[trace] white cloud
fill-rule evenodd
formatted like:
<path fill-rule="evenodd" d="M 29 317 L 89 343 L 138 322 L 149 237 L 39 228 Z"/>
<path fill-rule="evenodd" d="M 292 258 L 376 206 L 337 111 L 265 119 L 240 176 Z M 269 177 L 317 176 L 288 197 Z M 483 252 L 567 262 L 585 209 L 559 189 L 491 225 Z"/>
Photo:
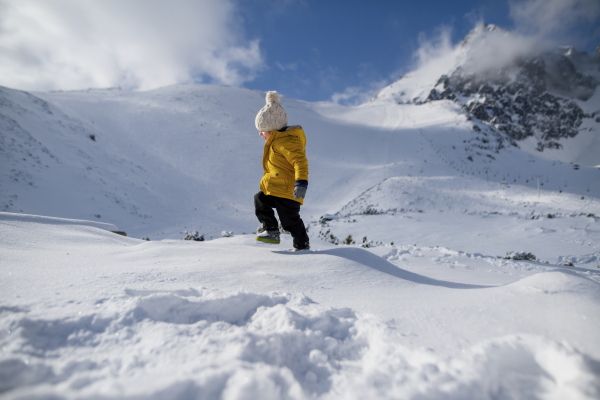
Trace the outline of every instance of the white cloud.
<path fill-rule="evenodd" d="M 204 81 L 232 85 L 240 85 L 254 78 L 264 64 L 258 41 L 245 40 L 240 18 L 230 0 L 176 0 L 172 1 L 152 0 L 0 0 L 0 85 L 27 90 L 64 90 L 119 86 L 131 89 L 149 89 L 177 83 Z"/>
<path fill-rule="evenodd" d="M 418 50 L 414 53 L 413 58 L 415 58 L 418 66 L 420 67 L 429 64 L 432 62 L 437 62 L 441 56 L 442 57 L 454 51 L 454 47 L 451 40 L 452 32 L 452 28 L 446 25 L 442 25 L 436 29 L 432 36 L 427 36 L 423 33 L 420 33 L 418 38 L 419 44 Z"/>
<path fill-rule="evenodd" d="M 448 26 L 444 25 L 436 29 L 431 37 L 421 33 L 419 35 L 419 48 L 413 55 L 416 65 L 416 72 L 420 77 L 419 79 L 424 81 L 437 80 L 453 66 L 456 60 L 456 48 L 452 43 L 451 37 L 452 35 L 452 28 Z"/>
<path fill-rule="evenodd" d="M 462 65 L 468 72 L 481 75 L 508 65 L 519 59 L 542 51 L 555 49 L 559 46 L 577 44 L 587 39 L 581 36 L 582 26 L 595 23 L 600 15 L 600 0 L 521 0 L 509 2 L 510 16 L 515 24 L 515 29 L 510 32 L 502 29 L 488 31 L 481 20 L 476 22 L 474 29 L 467 39 L 468 43 L 464 46 L 451 44 L 451 29 L 446 26 L 439 27 L 431 36 L 419 35 L 419 47 L 414 56 L 416 66 L 414 74 L 418 74 L 421 80 L 429 81 L 436 79 L 457 65 Z M 470 12 L 467 17 L 472 19 L 477 16 Z"/>
<path fill-rule="evenodd" d="M 362 87 L 348 87 L 341 93 L 334 93 L 331 97 L 331 101 L 338 104 L 348 105 L 353 106 L 362 104 L 366 102 L 374 96 L 377 92 L 380 87 L 379 85 L 377 89 L 368 88 Z"/>
<path fill-rule="evenodd" d="M 576 33 L 580 25 L 595 24 L 600 14 L 600 1 L 596 0 L 534 0 L 516 1 L 509 1 L 510 15 L 514 22 L 517 32 L 537 39 L 541 42 L 550 43 L 554 45 L 572 45 L 585 44 L 588 39 Z"/>
<path fill-rule="evenodd" d="M 467 43 L 465 47 L 466 52 L 461 54 L 459 60 L 467 71 L 475 74 L 482 75 L 491 70 L 497 70 L 512 64 L 518 59 L 529 56 L 543 49 L 539 40 L 536 38 L 500 29 L 487 30 L 483 23 L 479 23 L 475 28 L 467 39 Z"/>
<path fill-rule="evenodd" d="M 468 44 L 469 51 L 466 55 L 470 61 L 465 64 L 474 72 L 479 74 L 508 65 L 521 58 L 547 50 L 553 50 L 562 45 L 576 45 L 586 40 L 581 35 L 581 27 L 596 20 L 600 14 L 600 1 L 596 0 L 526 0 L 522 1 L 513 1 L 509 3 L 511 17 L 515 24 L 515 29 L 511 31 L 501 30 L 494 30 L 490 32 L 484 32 L 483 22 L 479 22 L 475 29 L 479 34 L 474 34 Z"/>

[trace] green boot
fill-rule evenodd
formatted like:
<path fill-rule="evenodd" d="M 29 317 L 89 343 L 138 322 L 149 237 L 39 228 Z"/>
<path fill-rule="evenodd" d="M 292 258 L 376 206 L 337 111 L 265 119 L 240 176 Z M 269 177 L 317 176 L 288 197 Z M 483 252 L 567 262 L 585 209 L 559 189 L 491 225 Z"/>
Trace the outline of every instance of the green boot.
<path fill-rule="evenodd" d="M 262 232 L 257 235 L 255 240 L 258 241 L 271 244 L 280 244 L 280 232 L 278 231 L 264 231 Z"/>

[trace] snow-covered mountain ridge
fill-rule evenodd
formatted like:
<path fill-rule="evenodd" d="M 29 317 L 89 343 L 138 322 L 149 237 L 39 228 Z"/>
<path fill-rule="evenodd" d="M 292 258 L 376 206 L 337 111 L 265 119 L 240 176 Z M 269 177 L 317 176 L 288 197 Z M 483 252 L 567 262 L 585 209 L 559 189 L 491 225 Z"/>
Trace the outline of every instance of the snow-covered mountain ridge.
<path fill-rule="evenodd" d="M 565 67 L 549 74 L 541 61 L 507 65 L 476 87 L 467 77 L 482 79 L 481 70 L 475 76 L 473 56 L 490 50 L 484 45 L 503 43 L 509 33 L 487 25 L 471 35 L 449 55 L 448 65 L 434 63 L 435 69 L 421 68 L 382 91 L 376 100 L 354 108 L 328 103 L 309 103 L 282 97 L 290 123 L 304 126 L 310 167 L 309 200 L 304 208 L 306 222 L 315 224 L 324 213 L 341 215 L 398 211 L 508 213 L 522 217 L 541 215 L 598 215 L 595 200 L 600 197 L 599 170 L 592 167 L 600 164 L 600 138 L 595 119 L 587 118 L 600 96 L 597 89 L 587 101 L 551 94 L 546 80 L 570 71 L 570 88 L 591 88 L 582 74 Z M 218 236 L 222 231 L 251 232 L 256 228 L 252 200 L 262 174 L 261 161 L 263 143 L 253 128 L 254 117 L 265 101 L 262 93 L 245 89 L 204 85 L 181 85 L 145 92 L 128 92 L 117 89 L 70 92 L 30 93 L 0 87 L 0 210 L 114 223 L 135 237 L 174 238 L 183 236 L 184 230 L 198 230 L 208 238 Z M 590 76 L 598 64 L 587 56 L 573 52 L 554 57 L 562 64 L 575 65 Z M 539 138 L 526 136 L 533 132 L 558 145 L 537 152 Z M 494 194 L 499 186 L 502 202 L 477 194 L 481 189 Z M 440 80 L 440 71 L 453 72 Z M 540 134 L 542 124 L 551 131 Z"/>
<path fill-rule="evenodd" d="M 255 224 L 250 200 L 262 173 L 260 162 L 262 145 L 252 126 L 254 115 L 264 101 L 263 94 L 241 89 L 206 86 L 181 86 L 143 93 L 129 93 L 117 90 L 38 94 L 34 95 L 8 89 L 0 89 L 2 105 L 0 111 L 2 164 L 0 192 L 3 210 L 73 218 L 107 220 L 136 235 L 180 236 L 184 229 L 201 229 L 208 235 L 216 235 L 224 229 L 250 232 Z M 454 175 L 468 187 L 470 177 L 528 187 L 535 193 L 538 175 L 544 188 L 582 196 L 598 196 L 597 170 L 586 168 L 576 170 L 569 164 L 546 161 L 510 146 L 499 153 L 496 143 L 503 143 L 499 133 L 483 129 L 479 135 L 463 112 L 443 102 L 432 102 L 421 105 L 371 104 L 353 108 L 327 104 L 312 104 L 284 99 L 290 119 L 302 124 L 309 135 L 308 148 L 311 164 L 311 201 L 307 206 L 311 220 L 317 220 L 324 212 L 335 213 L 362 193 L 386 179 L 405 176 L 415 178 Z M 574 153 L 590 147 L 584 141 Z M 580 135 L 570 143 L 577 146 Z M 574 209 L 565 209 L 562 213 L 571 214 Z M 396 209 L 407 208 L 398 202 Z M 410 202 L 419 200 L 400 196 Z"/>
<path fill-rule="evenodd" d="M 535 141 L 536 150 L 563 148 L 563 139 L 571 138 L 581 133 L 597 135 L 600 122 L 600 95 L 595 91 L 600 82 L 600 56 L 577 51 L 570 46 L 551 51 L 541 51 L 518 42 L 520 38 L 494 25 L 480 24 L 449 54 L 443 59 L 435 60 L 446 67 L 437 66 L 438 75 L 433 75 L 424 81 L 419 71 L 409 74 L 379 93 L 376 99 L 390 98 L 399 103 L 410 103 L 421 104 L 432 101 L 449 100 L 458 103 L 477 122 L 472 127 L 479 132 L 483 129 L 502 133 L 506 140 L 500 140 L 497 149 L 506 142 L 516 146 L 525 139 Z M 591 166 L 596 161 L 594 155 L 587 152 L 577 161 Z"/>
<path fill-rule="evenodd" d="M 3 211 L 31 213 L 69 218 L 96 219 L 116 224 L 136 236 L 180 237 L 184 230 L 202 230 L 208 237 L 218 235 L 222 231 L 251 232 L 256 225 L 251 199 L 261 175 L 262 142 L 251 125 L 255 114 L 264 102 L 263 94 L 243 89 L 197 85 L 172 87 L 143 93 L 132 93 L 116 90 L 31 94 L 5 88 L 0 90 L 0 147 L 2 162 L 0 199 Z M 345 107 L 332 104 L 312 104 L 284 98 L 290 121 L 301 123 L 307 133 L 311 173 L 310 202 L 306 205 L 307 221 L 316 221 L 325 213 L 336 213 L 367 191 L 387 179 L 399 177 L 404 186 L 403 195 L 384 201 L 387 205 L 383 210 L 375 203 L 369 204 L 380 211 L 424 208 L 418 205 L 406 207 L 407 203 L 419 203 L 419 177 L 454 176 L 454 189 L 477 187 L 482 180 L 527 189 L 536 195 L 538 176 L 543 189 L 588 200 L 600 196 L 597 170 L 539 158 L 536 151 L 530 154 L 512 146 L 505 146 L 506 136 L 483 125 L 477 133 L 465 112 L 445 100 L 420 104 L 370 103 L 357 107 Z M 584 149 L 593 152 L 600 146 L 580 135 L 565 144 L 565 149 L 551 150 L 573 157 Z M 550 208 L 546 213 L 598 213 L 591 207 L 567 206 L 560 211 Z M 436 211 L 448 208 L 442 204 L 448 192 L 431 203 Z M 496 205 L 477 207 L 485 212 L 497 212 Z M 519 203 L 523 198 L 520 193 L 512 202 Z"/>

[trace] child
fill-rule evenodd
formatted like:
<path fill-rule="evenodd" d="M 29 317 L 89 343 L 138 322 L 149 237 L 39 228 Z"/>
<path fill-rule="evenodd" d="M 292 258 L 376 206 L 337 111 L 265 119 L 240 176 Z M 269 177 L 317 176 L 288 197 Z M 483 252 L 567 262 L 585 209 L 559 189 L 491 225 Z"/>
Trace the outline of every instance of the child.
<path fill-rule="evenodd" d="M 287 115 L 280 103 L 280 95 L 274 91 L 269 91 L 266 96 L 266 104 L 256 116 L 255 123 L 260 135 L 266 142 L 264 147 L 263 164 L 264 174 L 260 183 L 260 192 L 254 195 L 255 213 L 261 224 L 256 240 L 262 242 L 276 244 L 280 244 L 280 233 L 273 209 L 277 211 L 283 229 L 291 233 L 295 250 L 310 250 L 309 240 L 304 223 L 300 217 L 299 212 L 308 187 L 308 164 L 305 152 L 306 138 L 301 126 L 287 126 Z"/>

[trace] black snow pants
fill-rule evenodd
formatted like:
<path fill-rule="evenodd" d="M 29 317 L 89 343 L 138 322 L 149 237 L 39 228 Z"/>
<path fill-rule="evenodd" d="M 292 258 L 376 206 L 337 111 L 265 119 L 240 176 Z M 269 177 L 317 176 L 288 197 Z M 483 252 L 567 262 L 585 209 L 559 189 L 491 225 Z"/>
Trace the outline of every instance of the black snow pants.
<path fill-rule="evenodd" d="M 294 248 L 303 249 L 309 247 L 309 240 L 305 226 L 299 214 L 300 210 L 300 203 L 290 199 L 283 198 L 272 196 L 259 192 L 254 197 L 255 213 L 259 221 L 265 227 L 267 231 L 279 231 L 278 223 L 273 210 L 276 209 L 283 228 L 292 234 Z"/>

